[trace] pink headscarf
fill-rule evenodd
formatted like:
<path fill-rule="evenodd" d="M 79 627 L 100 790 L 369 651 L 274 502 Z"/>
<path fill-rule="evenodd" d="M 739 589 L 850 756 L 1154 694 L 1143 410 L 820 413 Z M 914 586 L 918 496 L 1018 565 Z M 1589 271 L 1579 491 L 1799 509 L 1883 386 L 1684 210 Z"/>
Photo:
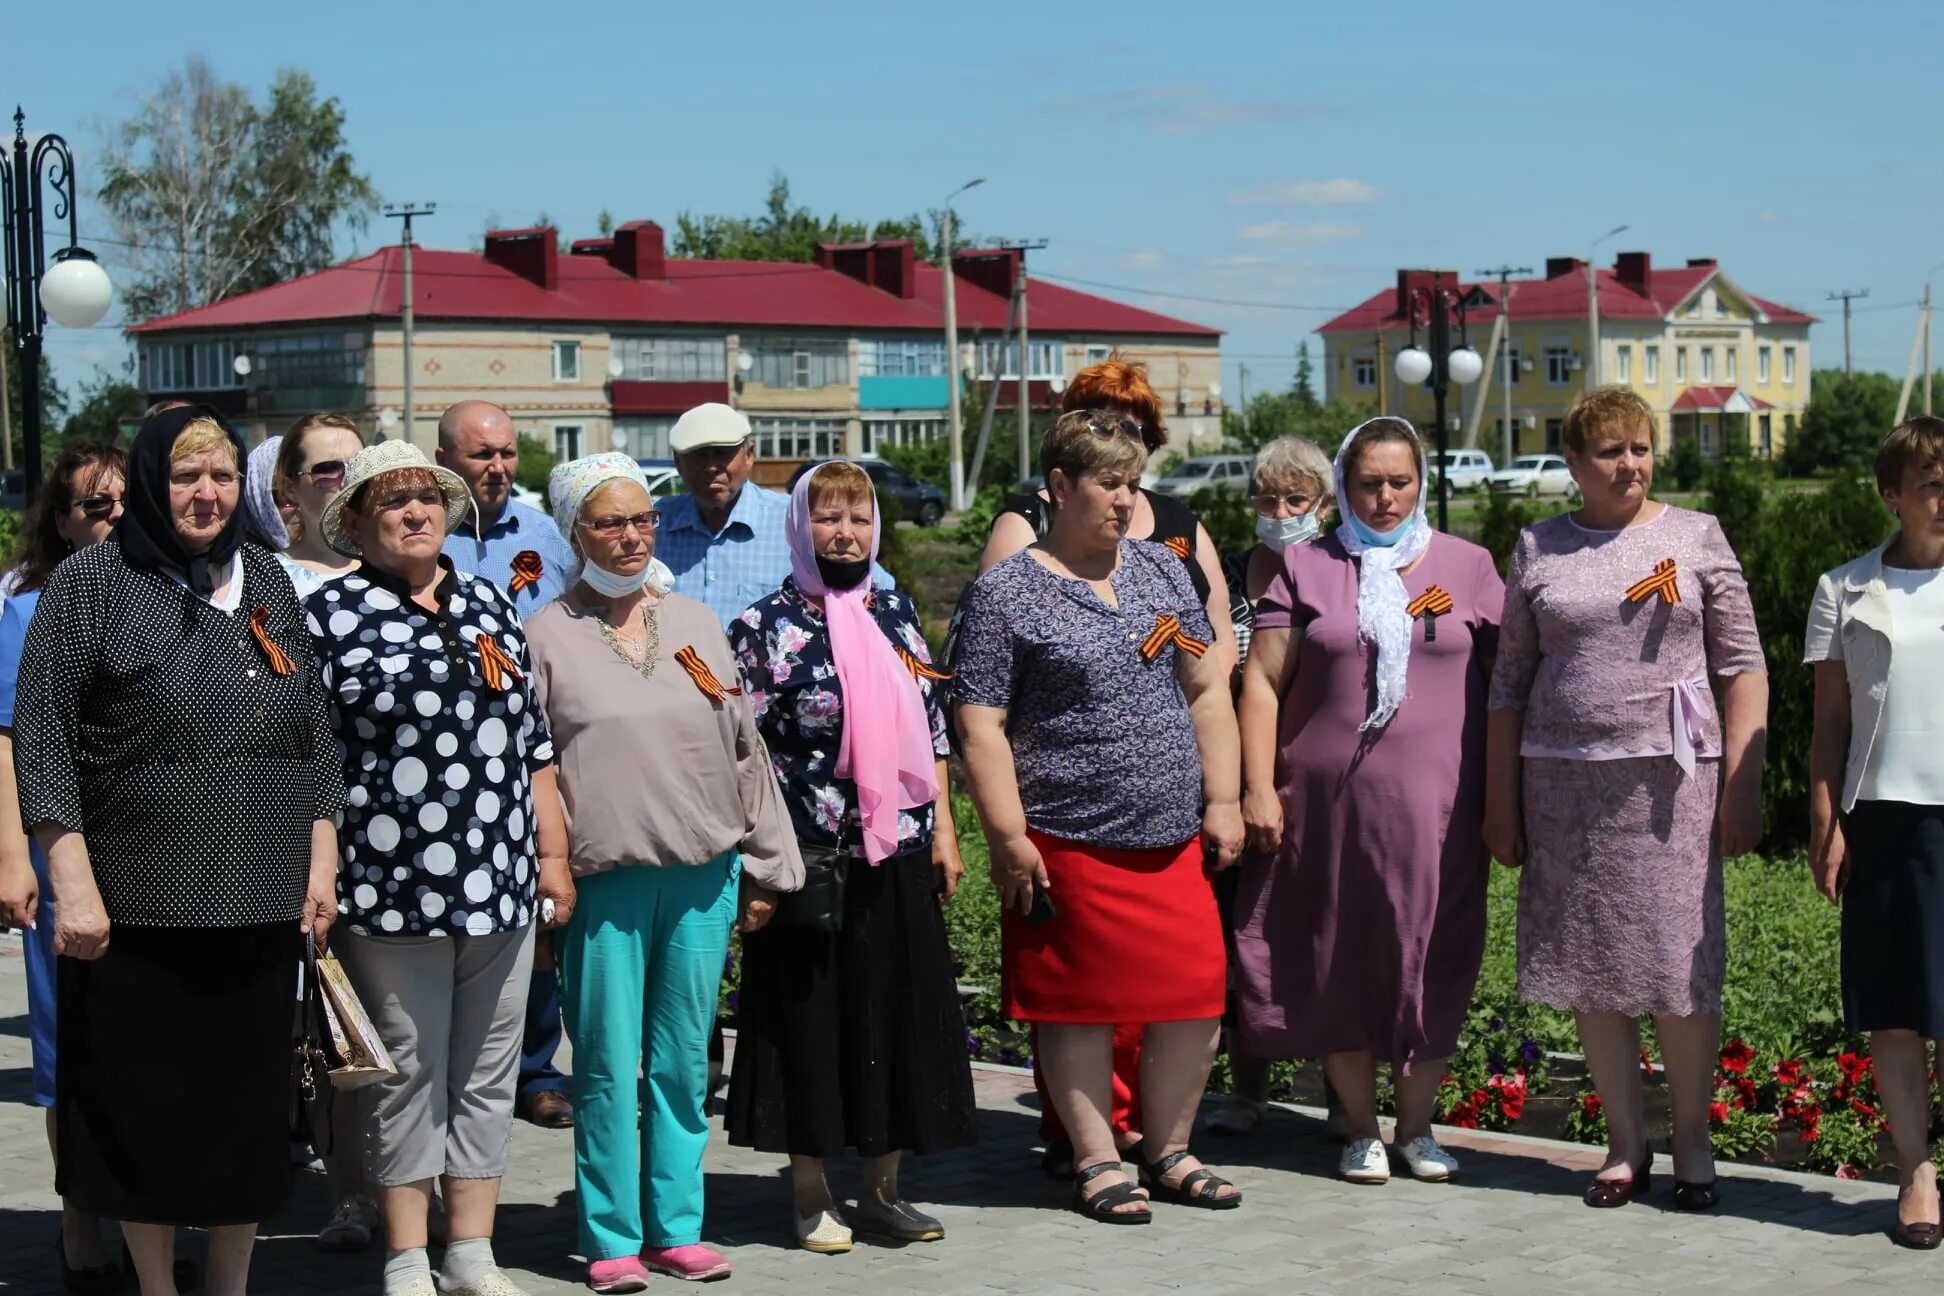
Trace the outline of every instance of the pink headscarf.
<path fill-rule="evenodd" d="M 792 490 L 785 525 L 795 587 L 804 594 L 821 598 L 843 700 L 843 722 L 835 773 L 855 783 L 866 857 L 874 865 L 897 853 L 899 811 L 931 804 L 938 794 L 930 725 L 918 684 L 866 606 L 872 585 L 868 580 L 849 590 L 828 590 L 819 575 L 810 529 L 809 487 L 822 465 L 802 475 Z M 879 529 L 874 525 L 869 557 L 875 563 L 879 549 Z M 881 524 L 873 489 L 873 514 Z"/>

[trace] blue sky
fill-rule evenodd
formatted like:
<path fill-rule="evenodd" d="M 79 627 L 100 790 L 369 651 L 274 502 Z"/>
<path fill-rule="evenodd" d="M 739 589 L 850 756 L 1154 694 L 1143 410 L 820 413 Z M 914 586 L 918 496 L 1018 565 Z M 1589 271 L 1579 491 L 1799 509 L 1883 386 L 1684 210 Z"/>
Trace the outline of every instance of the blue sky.
<path fill-rule="evenodd" d="M 1224 390 L 1288 384 L 1296 344 L 1318 324 L 1393 280 L 1398 266 L 1542 265 L 1624 222 L 1632 229 L 1601 252 L 1644 247 L 1662 264 L 1712 254 L 1747 289 L 1825 317 L 1813 336 L 1818 367 L 1841 364 L 1840 313 L 1827 290 L 1871 288 L 1854 321 L 1857 366 L 1903 372 L 1926 271 L 1944 260 L 1944 171 L 1937 165 L 1935 88 L 1944 6 L 1933 2 L 1508 4 L 1068 3 L 939 6 L 774 4 L 549 6 L 491 0 L 259 7 L 72 2 L 23 7 L 8 18 L 7 93 L 27 107 L 30 129 L 62 131 L 87 158 L 166 70 L 199 52 L 224 76 L 260 88 L 279 65 L 301 67 L 344 103 L 354 155 L 387 200 L 437 200 L 439 214 L 418 227 L 422 245 L 467 247 L 493 218 L 519 225 L 546 211 L 569 237 L 592 235 L 599 211 L 671 225 L 678 210 L 753 212 L 774 169 L 785 171 L 800 202 L 860 219 L 925 210 L 974 175 L 988 180 L 958 204 L 967 232 L 1051 240 L 1032 260 L 1036 272 L 1120 286 L 1109 294 L 1226 330 Z M 109 324 L 80 334 L 50 328 L 49 352 L 66 385 L 127 353 Z M 396 227 L 376 221 L 341 250 L 367 251 Z M 108 233 L 89 192 L 82 195 L 82 232 Z"/>

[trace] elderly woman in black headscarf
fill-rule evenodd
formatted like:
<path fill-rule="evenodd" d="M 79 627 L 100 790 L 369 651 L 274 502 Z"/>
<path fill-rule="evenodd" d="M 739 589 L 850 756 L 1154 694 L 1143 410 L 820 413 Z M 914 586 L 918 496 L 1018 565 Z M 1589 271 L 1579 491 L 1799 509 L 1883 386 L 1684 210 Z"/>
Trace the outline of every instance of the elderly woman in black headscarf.
<path fill-rule="evenodd" d="M 87 1212 L 121 1220 L 144 1296 L 173 1296 L 174 1228 L 189 1225 L 209 1230 L 208 1293 L 243 1296 L 257 1223 L 280 1209 L 292 1187 L 288 1152 L 293 1000 L 306 932 L 324 935 L 335 912 L 336 814 L 344 786 L 309 641 L 290 581 L 270 552 L 241 540 L 242 439 L 212 409 L 199 406 L 163 410 L 146 420 L 131 449 L 123 518 L 108 540 L 69 557 L 48 580 L 22 655 L 13 736 L 23 822 L 45 851 L 55 898 L 58 965 L 57 1190 Z"/>

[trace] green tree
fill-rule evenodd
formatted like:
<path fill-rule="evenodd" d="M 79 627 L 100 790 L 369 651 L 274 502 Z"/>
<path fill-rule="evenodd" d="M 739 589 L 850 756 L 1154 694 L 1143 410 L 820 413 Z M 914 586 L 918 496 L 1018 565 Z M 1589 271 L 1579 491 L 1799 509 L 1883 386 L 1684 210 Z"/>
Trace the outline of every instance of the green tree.
<path fill-rule="evenodd" d="M 0 363 L 4 363 L 6 374 L 6 425 L 16 463 L 20 462 L 23 451 L 23 406 L 18 355 L 11 327 L 0 327 L 0 348 L 5 351 Z M 40 369 L 41 416 L 43 450 L 57 440 L 62 417 L 67 407 L 67 396 L 56 380 L 51 367 L 43 357 Z"/>
<path fill-rule="evenodd" d="M 773 173 L 763 211 L 755 217 L 678 212 L 672 255 L 695 259 L 812 262 L 819 243 L 841 243 L 874 240 L 909 239 L 922 260 L 933 257 L 935 218 L 914 215 L 868 223 L 832 215 L 819 217 L 804 206 L 793 206 L 788 179 L 779 171 Z M 961 246 L 970 241 L 961 235 L 954 241 Z"/>
<path fill-rule="evenodd" d="M 612 235 L 616 226 L 616 222 L 611 212 L 604 208 L 597 217 L 597 231 L 603 237 Z"/>
<path fill-rule="evenodd" d="M 99 200 L 136 275 L 118 291 L 129 318 L 138 322 L 222 300 L 324 268 L 336 261 L 335 234 L 341 227 L 362 231 L 377 203 L 376 190 L 356 168 L 344 136 L 344 111 L 335 97 L 321 99 L 310 75 L 290 68 L 277 72 L 262 106 L 253 102 L 243 86 L 221 81 L 201 57 L 192 56 L 181 70 L 170 72 L 104 145 Z"/>
<path fill-rule="evenodd" d="M 62 439 L 80 436 L 101 439 L 123 439 L 125 427 L 136 424 L 148 402 L 143 392 L 125 371 L 121 376 L 101 373 L 82 384 L 77 405 L 67 418 L 61 432 Z"/>
<path fill-rule="evenodd" d="M 1267 392 L 1252 396 L 1245 410 L 1224 410 L 1224 450 L 1233 453 L 1252 453 L 1270 441 L 1285 436 L 1298 436 L 1317 442 L 1332 457 L 1343 436 L 1366 416 L 1357 407 L 1340 400 L 1324 405 L 1306 402 L 1299 394 Z"/>
<path fill-rule="evenodd" d="M 1819 370 L 1813 375 L 1812 399 L 1783 453 L 1785 464 L 1793 474 L 1832 469 L 1860 469 L 1872 463 L 1879 444 L 1892 427 L 1901 383 L 1887 374 L 1863 372 L 1847 375 L 1838 370 Z"/>
<path fill-rule="evenodd" d="M 1321 404 L 1316 393 L 1314 383 L 1314 370 L 1307 340 L 1300 342 L 1297 351 L 1297 362 L 1291 394 L 1299 409 L 1306 414 L 1313 414 L 1320 410 Z"/>
<path fill-rule="evenodd" d="M 558 462 L 551 446 L 539 437 L 520 435 L 517 439 L 518 465 L 515 480 L 522 488 L 545 494 L 549 475 Z"/>

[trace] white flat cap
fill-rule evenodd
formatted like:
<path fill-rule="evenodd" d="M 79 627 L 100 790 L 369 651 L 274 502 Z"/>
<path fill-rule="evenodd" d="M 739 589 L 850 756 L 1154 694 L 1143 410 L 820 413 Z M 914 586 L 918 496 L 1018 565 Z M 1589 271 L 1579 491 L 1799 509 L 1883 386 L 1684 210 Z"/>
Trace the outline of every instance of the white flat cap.
<path fill-rule="evenodd" d="M 711 402 L 691 408 L 679 418 L 670 432 L 670 447 L 674 453 L 684 453 L 705 447 L 739 445 L 752 436 L 751 424 L 743 413 L 723 403 Z"/>

